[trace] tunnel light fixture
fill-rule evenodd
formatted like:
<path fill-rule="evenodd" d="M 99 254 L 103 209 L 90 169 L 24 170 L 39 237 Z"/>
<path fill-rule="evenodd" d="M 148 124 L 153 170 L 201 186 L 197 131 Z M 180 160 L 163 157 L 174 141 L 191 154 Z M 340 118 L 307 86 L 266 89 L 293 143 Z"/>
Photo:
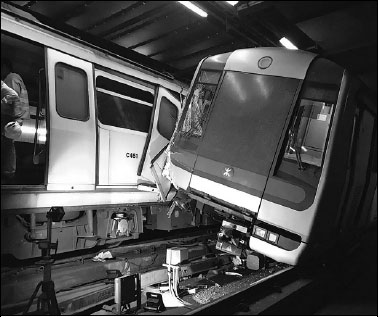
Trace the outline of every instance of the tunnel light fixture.
<path fill-rule="evenodd" d="M 207 17 L 208 15 L 207 13 L 192 3 L 193 2 L 187 1 L 178 1 L 178 2 L 186 7 L 196 13 L 202 17 Z"/>
<path fill-rule="evenodd" d="M 285 37 L 284 37 L 280 39 L 280 43 L 285 47 L 288 49 L 295 50 L 299 49 L 291 42 Z"/>
<path fill-rule="evenodd" d="M 240 1 L 226 1 L 227 3 L 233 6 L 234 6 Z"/>

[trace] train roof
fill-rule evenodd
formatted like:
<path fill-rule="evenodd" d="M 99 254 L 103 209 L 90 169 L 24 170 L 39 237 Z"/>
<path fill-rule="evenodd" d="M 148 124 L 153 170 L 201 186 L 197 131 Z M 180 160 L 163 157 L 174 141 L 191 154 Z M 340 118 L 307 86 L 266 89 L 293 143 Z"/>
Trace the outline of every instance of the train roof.
<path fill-rule="evenodd" d="M 238 71 L 248 73 L 252 73 L 275 76 L 294 78 L 301 79 L 305 78 L 306 72 L 310 64 L 317 54 L 312 53 L 300 50 L 290 50 L 285 48 L 275 47 L 258 47 L 256 48 L 249 48 L 236 50 L 230 53 L 221 54 L 209 57 L 203 63 L 202 68 L 217 70 L 221 70 Z"/>
<path fill-rule="evenodd" d="M 1 12 L 16 18 L 20 21 L 24 21 L 33 25 L 44 28 L 47 32 L 53 32 L 59 35 L 75 41 L 78 43 L 110 55 L 127 62 L 132 66 L 137 67 L 170 80 L 175 81 L 181 86 L 184 86 L 177 81 L 172 74 L 176 70 L 169 66 L 132 50 L 120 46 L 114 43 L 96 37 L 63 23 L 56 22 L 42 15 L 22 7 L 13 3 L 7 3 L 1 2 Z"/>

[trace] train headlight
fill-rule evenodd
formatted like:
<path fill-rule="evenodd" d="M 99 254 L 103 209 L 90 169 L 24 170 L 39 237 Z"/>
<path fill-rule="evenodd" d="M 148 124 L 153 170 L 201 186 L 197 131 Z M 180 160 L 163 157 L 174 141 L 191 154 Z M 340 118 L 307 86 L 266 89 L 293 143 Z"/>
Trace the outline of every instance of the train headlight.
<path fill-rule="evenodd" d="M 273 243 L 277 243 L 279 235 L 271 232 L 269 232 L 268 237 L 268 241 L 269 241 Z"/>
<path fill-rule="evenodd" d="M 259 227 L 255 227 L 255 235 L 256 235 L 262 238 L 265 238 L 267 231 L 268 230 Z"/>

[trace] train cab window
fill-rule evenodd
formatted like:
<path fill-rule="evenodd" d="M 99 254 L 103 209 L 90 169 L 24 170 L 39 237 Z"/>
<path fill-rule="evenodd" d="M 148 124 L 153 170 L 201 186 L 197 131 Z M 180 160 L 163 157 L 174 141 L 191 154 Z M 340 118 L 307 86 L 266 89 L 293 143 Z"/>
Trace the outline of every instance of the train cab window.
<path fill-rule="evenodd" d="M 45 176 L 47 149 L 46 142 L 47 138 L 46 119 L 46 112 L 47 103 L 46 99 L 45 60 L 44 47 L 34 42 L 2 32 L 1 37 L 1 48 L 2 64 L 5 59 L 11 68 L 6 74 L 2 74 L 3 80 L 8 77 L 5 81 L 22 97 L 22 105 L 21 109 L 25 110 L 23 116 L 17 116 L 17 112 L 3 113 L 3 103 L 1 112 L 2 132 L 7 124 L 13 122 L 18 121 L 20 125 L 20 133 L 11 138 L 7 138 L 2 134 L 1 150 L 2 162 L 2 170 L 1 185 L 43 185 L 45 182 Z M 12 167 L 12 177 L 3 177 L 3 158 L 7 157 L 10 161 L 4 162 Z M 9 82 L 7 79 L 14 78 Z"/>
<path fill-rule="evenodd" d="M 71 119 L 83 121 L 87 121 L 89 118 L 89 105 L 88 96 L 87 75 L 83 70 L 63 63 L 57 63 L 55 67 L 56 87 L 56 99 L 57 111 L 60 116 Z"/>
<path fill-rule="evenodd" d="M 167 139 L 170 140 L 175 128 L 178 115 L 178 110 L 176 106 L 168 99 L 166 97 L 162 97 L 161 101 L 157 128 L 159 133 Z"/>
<path fill-rule="evenodd" d="M 308 195 L 307 199 L 311 201 L 315 194 L 319 181 L 323 166 L 328 143 L 343 72 L 342 68 L 332 62 L 322 58 L 317 58 L 312 62 L 302 86 L 296 105 L 292 114 L 292 118 L 286 132 L 280 156 L 274 174 L 275 176 L 288 181 L 290 183 L 305 188 L 309 187 L 314 189 Z"/>
<path fill-rule="evenodd" d="M 128 84 L 106 78 L 102 76 L 98 76 L 96 80 L 98 118 L 101 123 L 105 125 L 148 133 L 150 123 L 154 98 L 153 91 L 141 89 L 139 85 L 132 83 Z"/>
<path fill-rule="evenodd" d="M 194 86 L 193 91 L 192 97 L 188 105 L 186 116 L 182 124 L 182 127 L 180 131 L 183 136 L 188 137 L 201 137 L 203 133 L 204 124 L 205 124 L 218 83 L 222 73 L 215 71 L 210 71 L 202 70 L 199 75 L 197 81 Z"/>
<path fill-rule="evenodd" d="M 289 132 L 288 142 L 285 151 L 284 158 L 296 161 L 301 169 L 304 168 L 304 164 L 308 164 L 321 167 L 323 155 L 326 144 L 327 137 L 331 119 L 333 105 L 328 103 L 303 99 L 300 103 L 297 114 L 294 119 Z"/>

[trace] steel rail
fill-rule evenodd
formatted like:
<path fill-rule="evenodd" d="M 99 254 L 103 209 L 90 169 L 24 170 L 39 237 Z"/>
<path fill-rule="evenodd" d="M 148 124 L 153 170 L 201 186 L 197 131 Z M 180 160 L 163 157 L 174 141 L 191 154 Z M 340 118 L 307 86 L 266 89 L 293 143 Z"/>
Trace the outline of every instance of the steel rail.
<path fill-rule="evenodd" d="M 156 239 L 152 241 L 146 241 L 120 247 L 109 249 L 105 249 L 102 251 L 110 251 L 114 258 L 105 262 L 93 262 L 91 258 L 95 255 L 94 253 L 86 255 L 84 260 L 83 256 L 68 259 L 64 259 L 60 262 L 55 264 L 52 269 L 52 277 L 55 282 L 55 286 L 58 302 L 60 303 L 61 293 L 65 293 L 69 292 L 71 297 L 75 295 L 76 288 L 80 294 L 83 288 L 87 289 L 87 286 L 102 282 L 106 279 L 106 269 L 118 269 L 123 270 L 127 266 L 129 271 L 144 272 L 153 268 L 161 267 L 165 260 L 167 247 L 193 244 L 194 254 L 210 247 L 209 245 L 203 245 L 202 242 L 215 237 L 215 233 L 211 233 L 203 229 L 201 235 L 199 232 L 187 233 L 187 237 L 181 234 L 182 237 L 177 236 L 164 239 Z M 1 312 L 6 315 L 17 313 L 21 310 L 27 301 L 28 297 L 32 294 L 32 290 L 41 278 L 42 272 L 36 265 L 35 267 L 19 268 L 3 273 L 1 286 L 2 290 L 1 303 Z M 107 298 L 112 295 L 113 290 L 108 287 L 100 287 L 98 292 L 93 292 L 92 306 L 97 303 L 98 297 L 100 296 L 103 301 Z M 106 295 L 98 295 L 106 291 Z M 65 301 L 68 302 L 67 295 Z M 88 294 L 85 292 L 85 298 Z"/>

